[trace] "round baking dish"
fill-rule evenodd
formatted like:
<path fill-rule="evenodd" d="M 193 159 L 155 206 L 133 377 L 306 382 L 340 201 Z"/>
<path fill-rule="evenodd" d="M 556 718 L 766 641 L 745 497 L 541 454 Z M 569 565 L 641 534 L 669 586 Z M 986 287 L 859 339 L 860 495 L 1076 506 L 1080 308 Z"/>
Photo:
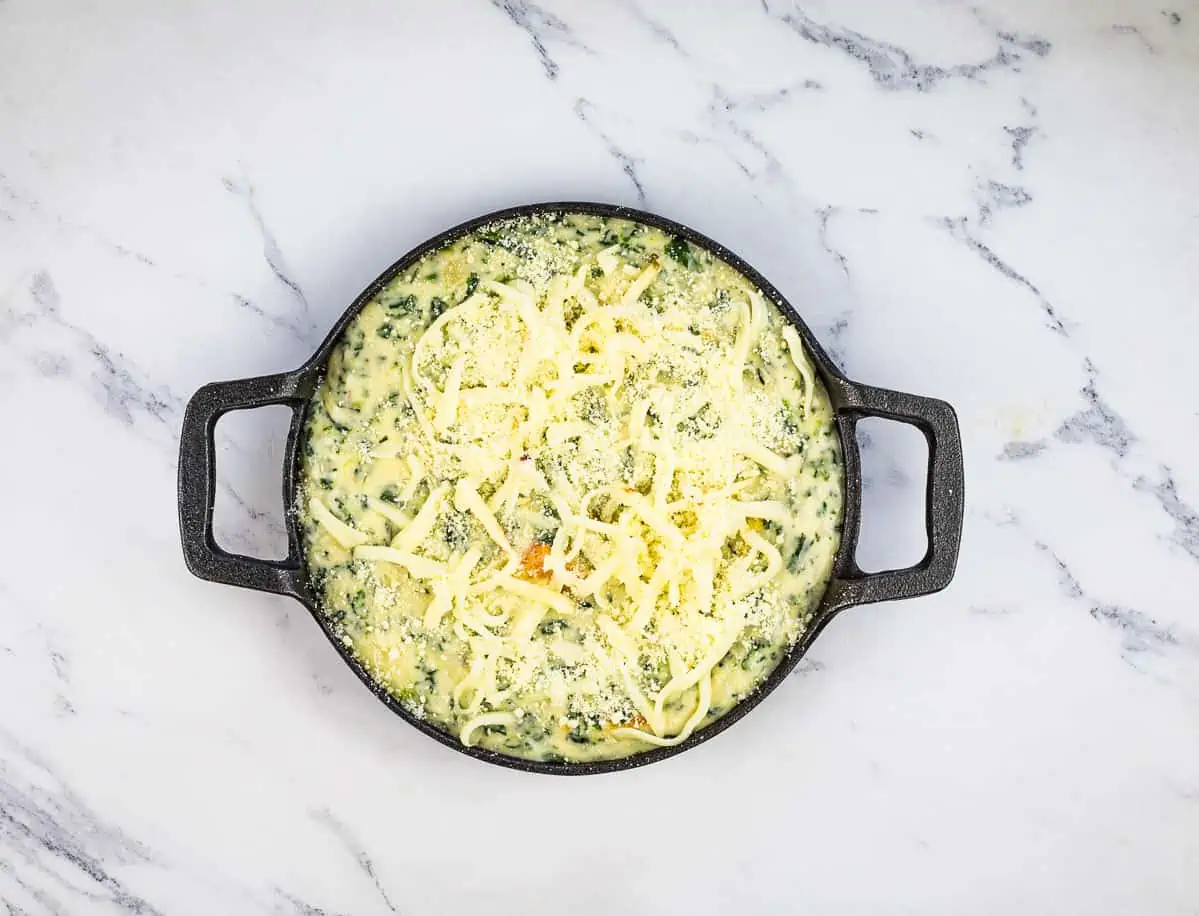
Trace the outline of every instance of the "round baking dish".
<path fill-rule="evenodd" d="M 181 535 L 186 563 L 193 574 L 207 580 L 293 597 L 305 605 L 349 667 L 378 698 L 405 721 L 448 747 L 481 760 L 526 771 L 556 774 L 592 774 L 627 769 L 671 757 L 719 734 L 754 708 L 789 674 L 824 627 L 838 612 L 857 604 L 913 597 L 937 591 L 949 584 L 956 566 L 963 516 L 963 469 L 960 437 L 954 410 L 944 401 L 858 384 L 841 374 L 791 304 L 753 268 L 723 246 L 685 226 L 650 213 L 606 204 L 566 202 L 526 205 L 481 216 L 431 238 L 391 265 L 354 300 L 310 359 L 293 372 L 208 384 L 197 391 L 187 406 L 181 436 L 178 489 Z M 823 599 L 803 635 L 756 691 L 682 743 L 610 760 L 577 763 L 537 761 L 508 756 L 477 746 L 464 746 L 452 735 L 408 712 L 388 691 L 375 682 L 346 645 L 335 636 L 308 581 L 295 505 L 300 471 L 300 443 L 308 402 L 322 380 L 327 360 L 348 325 L 384 286 L 418 259 L 493 221 L 547 213 L 582 213 L 643 223 L 683 238 L 722 259 L 760 289 L 796 328 L 827 390 L 835 413 L 844 461 L 844 500 L 841 543 Z M 216 545 L 212 530 L 216 461 L 213 433 L 217 420 L 226 412 L 277 404 L 287 405 L 294 411 L 281 470 L 289 550 L 284 560 L 265 560 L 228 553 Z M 929 450 L 926 504 L 927 554 L 911 568 L 866 574 L 857 566 L 855 555 L 860 525 L 861 468 L 854 426 L 862 417 L 879 417 L 913 425 L 925 435 Z"/>

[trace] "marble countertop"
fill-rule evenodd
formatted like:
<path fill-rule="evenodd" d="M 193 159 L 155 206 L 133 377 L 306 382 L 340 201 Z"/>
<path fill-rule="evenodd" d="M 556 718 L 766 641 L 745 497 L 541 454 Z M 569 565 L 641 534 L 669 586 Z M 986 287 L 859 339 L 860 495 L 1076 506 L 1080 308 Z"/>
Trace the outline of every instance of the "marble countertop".
<path fill-rule="evenodd" d="M 737 2 L 514 0 L 186 3 L 0 0 L 0 402 L 5 418 L 0 584 L 0 898 L 12 913 L 272 914 L 965 913 L 1199 913 L 1199 411 L 1190 359 L 1199 325 L 1199 3 L 979 1 Z M 296 367 L 365 284 L 408 248 L 449 225 L 494 208 L 542 199 L 597 199 L 640 206 L 688 223 L 734 248 L 790 296 L 851 378 L 951 400 L 959 412 L 966 454 L 967 516 L 957 580 L 943 594 L 843 613 L 780 690 L 730 733 L 668 762 L 615 776 L 561 780 L 492 768 L 441 747 L 395 718 L 360 685 L 298 603 L 193 580 L 183 566 L 176 523 L 175 456 L 184 404 L 201 383 Z M 278 473 L 286 414 L 278 407 L 222 421 L 218 537 L 233 549 L 278 555 L 283 546 Z M 903 566 L 920 557 L 924 443 L 912 430 L 876 421 L 866 424 L 863 566 Z"/>

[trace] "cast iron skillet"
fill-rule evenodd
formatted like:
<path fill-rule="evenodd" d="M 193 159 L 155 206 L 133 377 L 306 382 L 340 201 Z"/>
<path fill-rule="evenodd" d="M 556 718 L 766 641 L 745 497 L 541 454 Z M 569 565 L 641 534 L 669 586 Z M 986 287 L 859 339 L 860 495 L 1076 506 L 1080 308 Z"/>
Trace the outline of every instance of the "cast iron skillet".
<path fill-rule="evenodd" d="M 944 401 L 858 384 L 841 374 L 793 307 L 765 278 L 731 251 L 694 230 L 654 214 L 608 204 L 559 202 L 515 207 L 475 218 L 424 242 L 389 267 L 355 299 L 311 358 L 296 370 L 273 375 L 209 384 L 198 390 L 187 405 L 181 436 L 178 488 L 181 536 L 187 567 L 202 579 L 293 597 L 306 606 L 347 665 L 394 712 L 411 725 L 454 750 L 488 762 L 527 771 L 552 774 L 595 774 L 633 768 L 679 754 L 719 734 L 754 708 L 791 672 L 816 637 L 837 613 L 853 605 L 925 595 L 943 589 L 954 576 L 963 519 L 963 460 L 956 414 Z M 304 566 L 295 504 L 300 462 L 299 448 L 308 400 L 322 380 L 325 363 L 346 327 L 386 284 L 416 260 L 497 219 L 559 212 L 578 212 L 650 224 L 709 251 L 737 269 L 773 301 L 797 329 L 829 393 L 839 429 L 844 460 L 845 491 L 842 540 L 825 595 L 806 632 L 754 694 L 677 746 L 653 749 L 617 760 L 575 763 L 553 763 L 524 760 L 477 747 L 464 747 L 455 737 L 408 713 L 389 693 L 374 682 L 320 614 Z M 289 551 L 284 560 L 264 560 L 228 553 L 215 543 L 212 525 L 215 491 L 215 451 L 213 433 L 217 420 L 226 412 L 279 404 L 293 411 L 282 472 Z M 867 574 L 858 567 L 855 557 L 860 521 L 861 467 L 854 426 L 863 417 L 880 417 L 916 426 L 925 436 L 929 450 L 926 503 L 927 552 L 922 560 L 910 568 Z"/>

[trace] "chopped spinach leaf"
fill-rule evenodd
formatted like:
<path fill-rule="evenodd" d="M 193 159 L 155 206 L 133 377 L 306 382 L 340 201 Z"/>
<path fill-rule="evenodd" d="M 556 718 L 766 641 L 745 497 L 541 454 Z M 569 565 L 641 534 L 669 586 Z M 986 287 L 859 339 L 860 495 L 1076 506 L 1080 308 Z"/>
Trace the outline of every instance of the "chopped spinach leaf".
<path fill-rule="evenodd" d="M 699 259 L 685 240 L 676 236 L 665 246 L 665 253 L 679 264 L 689 269 L 697 269 L 701 267 Z"/>
<path fill-rule="evenodd" d="M 800 534 L 793 550 L 786 562 L 786 566 L 789 572 L 793 574 L 798 574 L 800 570 L 803 557 L 807 543 L 807 539 L 804 534 Z"/>
<path fill-rule="evenodd" d="M 418 302 L 415 295 L 409 294 L 386 304 L 386 307 L 392 312 L 402 316 L 410 316 L 416 313 Z"/>

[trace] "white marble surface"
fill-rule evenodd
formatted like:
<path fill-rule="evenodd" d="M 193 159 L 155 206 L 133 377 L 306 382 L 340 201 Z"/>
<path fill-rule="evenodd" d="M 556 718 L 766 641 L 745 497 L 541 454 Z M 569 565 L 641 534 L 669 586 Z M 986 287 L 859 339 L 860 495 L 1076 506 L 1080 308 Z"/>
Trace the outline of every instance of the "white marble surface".
<path fill-rule="evenodd" d="M 1199 909 L 1199 412 L 1190 360 L 1199 329 L 1199 3 L 891 0 L 689 3 L 680 0 L 376 2 L 0 0 L 0 406 L 7 423 L 0 452 L 0 898 L 12 913 L 262 914 L 967 913 L 1195 914 Z M 508 772 L 447 751 L 397 720 L 352 677 L 299 604 L 195 581 L 183 568 L 176 527 L 175 456 L 183 403 L 202 382 L 293 368 L 376 272 L 434 231 L 501 205 L 565 197 L 642 204 L 729 243 L 790 296 L 852 377 L 953 401 L 966 442 L 968 519 L 957 581 L 937 597 L 848 611 L 825 632 L 800 670 L 748 719 L 717 740 L 662 765 L 609 777 L 566 780 Z M 268 410 L 223 423 L 221 537 L 238 550 L 279 550 L 278 471 L 283 417 Z M 872 425 L 862 560 L 877 567 L 918 557 L 923 448 L 910 432 Z"/>

